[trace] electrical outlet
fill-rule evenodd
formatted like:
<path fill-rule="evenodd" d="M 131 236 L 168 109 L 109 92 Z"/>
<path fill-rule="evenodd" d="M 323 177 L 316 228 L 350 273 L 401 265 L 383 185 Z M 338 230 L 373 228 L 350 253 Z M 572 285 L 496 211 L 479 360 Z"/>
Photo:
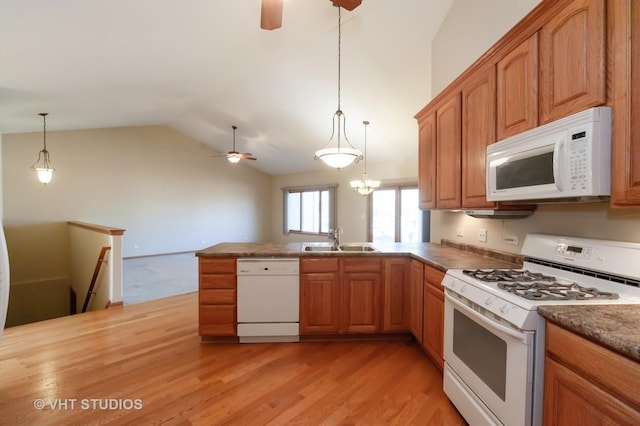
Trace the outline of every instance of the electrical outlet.
<path fill-rule="evenodd" d="M 478 237 L 480 242 L 487 242 L 487 229 L 479 229 L 478 232 Z"/>
<path fill-rule="evenodd" d="M 514 235 L 513 235 L 506 237 L 505 240 L 508 244 L 517 245 L 518 245 L 518 240 L 519 240 L 518 236 Z"/>
<path fill-rule="evenodd" d="M 463 229 L 461 228 L 457 228 L 456 231 L 456 236 L 459 237 L 463 237 L 464 235 Z"/>

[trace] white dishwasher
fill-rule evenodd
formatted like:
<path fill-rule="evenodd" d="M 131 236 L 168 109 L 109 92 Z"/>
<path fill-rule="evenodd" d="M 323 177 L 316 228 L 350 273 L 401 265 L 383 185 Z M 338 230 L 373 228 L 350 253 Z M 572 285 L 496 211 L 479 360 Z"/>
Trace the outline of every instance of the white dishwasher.
<path fill-rule="evenodd" d="M 237 263 L 237 313 L 238 325 L 237 330 L 240 343 L 273 342 L 299 342 L 299 258 L 238 258 Z"/>

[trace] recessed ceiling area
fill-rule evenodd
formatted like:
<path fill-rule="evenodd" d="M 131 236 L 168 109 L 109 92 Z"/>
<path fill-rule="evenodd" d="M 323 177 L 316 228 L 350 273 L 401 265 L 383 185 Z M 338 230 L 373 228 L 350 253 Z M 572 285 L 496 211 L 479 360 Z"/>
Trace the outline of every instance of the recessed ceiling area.
<path fill-rule="evenodd" d="M 108 1 L 56 0 L 5 0 L 0 3 L 0 134 L 41 131 L 40 112 L 48 112 L 48 131 L 165 124 L 221 152 L 228 152 L 232 139 L 231 125 L 238 125 L 236 140 L 238 152 L 252 152 L 258 159 L 249 165 L 273 176 L 327 168 L 313 159 L 314 152 L 326 145 L 331 135 L 331 120 L 337 106 L 337 10 L 329 0 L 284 0 L 281 28 L 270 31 L 260 29 L 261 0 L 226 1 L 218 0 L 112 0 Z M 362 120 L 369 120 L 367 148 L 370 163 L 417 158 L 417 125 L 413 117 L 430 99 L 431 41 L 454 0 L 404 0 L 400 2 L 365 0 L 353 12 L 342 10 L 341 106 L 347 119 L 347 137 L 356 148 L 363 149 Z"/>

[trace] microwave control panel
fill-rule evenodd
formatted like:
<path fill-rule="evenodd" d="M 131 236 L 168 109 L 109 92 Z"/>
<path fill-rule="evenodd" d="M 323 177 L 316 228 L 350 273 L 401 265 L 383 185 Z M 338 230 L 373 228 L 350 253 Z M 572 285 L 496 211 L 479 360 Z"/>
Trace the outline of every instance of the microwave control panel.
<path fill-rule="evenodd" d="M 587 190 L 589 186 L 589 181 L 590 177 L 588 171 L 590 162 L 588 144 L 588 132 L 583 130 L 578 132 L 572 133 L 569 142 L 568 152 L 569 160 L 569 187 L 571 191 L 580 191 Z"/>

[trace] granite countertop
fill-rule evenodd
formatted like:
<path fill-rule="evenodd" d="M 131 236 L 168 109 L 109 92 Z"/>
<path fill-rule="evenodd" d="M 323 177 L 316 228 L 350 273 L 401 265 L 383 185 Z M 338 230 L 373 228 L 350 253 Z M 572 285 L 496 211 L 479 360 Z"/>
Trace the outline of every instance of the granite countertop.
<path fill-rule="evenodd" d="M 469 269 L 481 268 L 492 269 L 520 268 L 522 261 L 520 256 L 507 253 L 475 248 L 473 252 L 471 248 L 443 240 L 443 244 L 425 243 L 370 243 L 380 251 L 374 252 L 302 252 L 303 243 L 221 243 L 197 252 L 195 256 L 204 257 L 302 257 L 353 256 L 371 257 L 408 256 L 420 260 L 443 271 L 450 269 Z"/>
<path fill-rule="evenodd" d="M 597 343 L 631 359 L 640 362 L 640 312 L 640 305 L 612 304 L 614 305 L 569 305 L 541 306 L 537 310 L 545 319 Z"/>

